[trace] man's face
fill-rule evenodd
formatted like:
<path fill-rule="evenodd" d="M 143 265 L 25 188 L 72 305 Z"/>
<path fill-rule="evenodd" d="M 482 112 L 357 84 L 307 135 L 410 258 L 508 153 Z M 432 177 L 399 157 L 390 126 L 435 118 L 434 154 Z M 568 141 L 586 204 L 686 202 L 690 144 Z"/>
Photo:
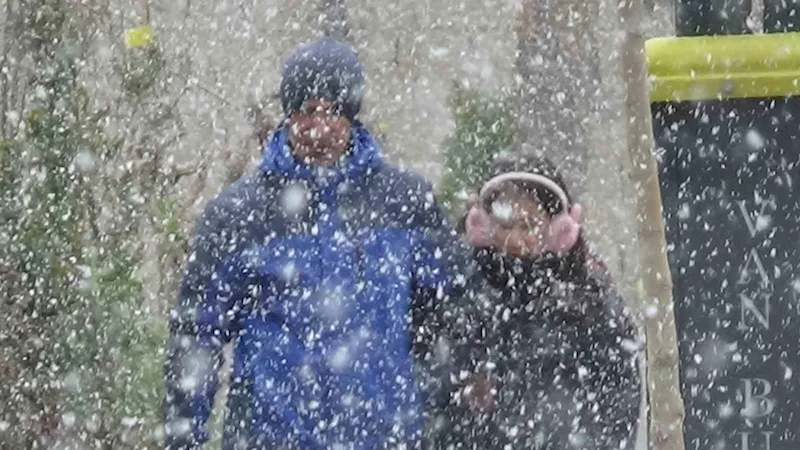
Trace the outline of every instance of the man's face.
<path fill-rule="evenodd" d="M 337 112 L 332 102 L 322 99 L 308 99 L 300 109 L 292 113 L 289 120 L 290 132 L 289 140 L 295 157 L 299 160 L 311 165 L 327 167 L 335 163 L 349 148 L 351 135 L 351 124 L 349 120 Z"/>

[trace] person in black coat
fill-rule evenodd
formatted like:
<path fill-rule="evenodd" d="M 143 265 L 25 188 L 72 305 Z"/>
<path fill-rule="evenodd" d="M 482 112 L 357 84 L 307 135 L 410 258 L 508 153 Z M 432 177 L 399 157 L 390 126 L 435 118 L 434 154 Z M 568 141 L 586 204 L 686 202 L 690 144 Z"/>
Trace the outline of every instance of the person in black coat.
<path fill-rule="evenodd" d="M 573 203 L 563 181 L 549 161 L 536 157 L 522 157 L 495 162 L 492 176 L 470 200 L 470 210 L 459 226 L 474 249 L 474 255 L 485 281 L 478 290 L 476 301 L 485 311 L 481 336 L 474 339 L 484 349 L 484 369 L 457 399 L 465 401 L 450 410 L 450 434 L 439 447 L 457 449 L 628 449 L 634 446 L 640 410 L 641 378 L 638 364 L 641 345 L 637 324 L 601 262 L 590 255 L 579 226 L 581 206 Z"/>

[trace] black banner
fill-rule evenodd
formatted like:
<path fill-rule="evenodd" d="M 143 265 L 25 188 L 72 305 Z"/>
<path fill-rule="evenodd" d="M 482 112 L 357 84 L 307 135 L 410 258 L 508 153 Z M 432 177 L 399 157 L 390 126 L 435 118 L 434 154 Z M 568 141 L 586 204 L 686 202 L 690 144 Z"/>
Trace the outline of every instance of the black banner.
<path fill-rule="evenodd" d="M 800 450 L 800 196 L 800 99 L 740 99 L 700 102 L 667 102 L 653 104 L 654 131 L 661 168 L 661 183 L 673 281 L 681 365 L 681 386 L 686 407 L 685 436 L 687 450 Z"/>

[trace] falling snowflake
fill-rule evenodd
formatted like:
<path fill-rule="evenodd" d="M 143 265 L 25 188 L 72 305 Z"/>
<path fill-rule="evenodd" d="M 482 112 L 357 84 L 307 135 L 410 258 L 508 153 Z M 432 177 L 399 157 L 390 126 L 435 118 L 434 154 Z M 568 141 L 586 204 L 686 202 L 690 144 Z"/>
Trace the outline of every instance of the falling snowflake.
<path fill-rule="evenodd" d="M 296 183 L 288 186 L 282 191 L 280 202 L 282 210 L 288 215 L 293 216 L 299 215 L 306 209 L 308 202 L 308 191 L 303 185 Z"/>
<path fill-rule="evenodd" d="M 751 150 L 762 150 L 765 146 L 765 140 L 761 133 L 757 130 L 752 128 L 747 131 L 745 137 L 745 141 L 748 146 Z"/>
<path fill-rule="evenodd" d="M 497 201 L 492 203 L 491 208 L 491 215 L 499 220 L 506 222 L 509 221 L 513 218 L 513 209 L 512 204 L 508 202 Z"/>

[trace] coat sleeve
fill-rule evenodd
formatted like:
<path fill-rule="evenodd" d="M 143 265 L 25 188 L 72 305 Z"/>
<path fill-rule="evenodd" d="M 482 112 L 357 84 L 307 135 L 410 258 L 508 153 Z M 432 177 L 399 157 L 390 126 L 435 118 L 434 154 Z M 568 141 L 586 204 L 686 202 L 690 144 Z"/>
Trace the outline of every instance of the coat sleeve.
<path fill-rule="evenodd" d="M 641 396 L 641 375 L 639 369 L 639 362 L 641 342 L 635 320 L 623 303 L 621 298 L 612 286 L 606 286 L 599 293 L 583 294 L 593 298 L 588 302 L 576 302 L 586 308 L 579 312 L 588 325 L 581 334 L 575 336 L 574 359 L 569 357 L 565 359 L 562 382 L 565 389 L 567 414 L 559 414 L 560 411 L 543 411 L 542 417 L 545 423 L 549 418 L 558 418 L 562 423 L 544 424 L 543 430 L 557 430 L 546 448 L 555 450 L 572 446 L 590 450 L 615 449 L 633 449 L 638 427 Z M 545 408 L 558 409 L 559 403 L 545 403 Z"/>
<path fill-rule="evenodd" d="M 587 359 L 588 370 L 586 382 L 587 392 L 587 405 L 584 417 L 587 436 L 596 449 L 613 448 L 633 448 L 640 417 L 642 379 L 639 365 L 641 354 L 642 341 L 635 319 L 614 287 L 609 285 L 604 291 L 603 296 L 610 301 L 604 305 L 603 323 L 595 323 L 596 337 L 590 340 L 586 351 L 582 356 Z"/>
<path fill-rule="evenodd" d="M 199 448 L 207 439 L 206 426 L 212 407 L 217 387 L 217 375 L 222 359 L 222 347 L 231 337 L 231 329 L 234 295 L 230 287 L 237 285 L 235 278 L 243 276 L 240 268 L 225 263 L 233 237 L 222 224 L 225 219 L 218 202 L 212 202 L 197 223 L 196 234 L 180 289 L 178 301 L 169 314 L 169 336 L 165 372 L 164 430 L 165 434 L 165 448 L 170 450 Z"/>
<path fill-rule="evenodd" d="M 430 186 L 425 186 L 421 194 L 420 221 L 413 258 L 413 286 L 411 334 L 412 338 L 412 352 L 421 369 L 430 394 L 429 401 L 437 403 L 446 402 L 453 389 L 453 383 L 472 371 L 477 355 L 475 338 L 477 323 L 471 287 L 476 275 L 470 249 L 457 234 L 435 199 Z"/>

